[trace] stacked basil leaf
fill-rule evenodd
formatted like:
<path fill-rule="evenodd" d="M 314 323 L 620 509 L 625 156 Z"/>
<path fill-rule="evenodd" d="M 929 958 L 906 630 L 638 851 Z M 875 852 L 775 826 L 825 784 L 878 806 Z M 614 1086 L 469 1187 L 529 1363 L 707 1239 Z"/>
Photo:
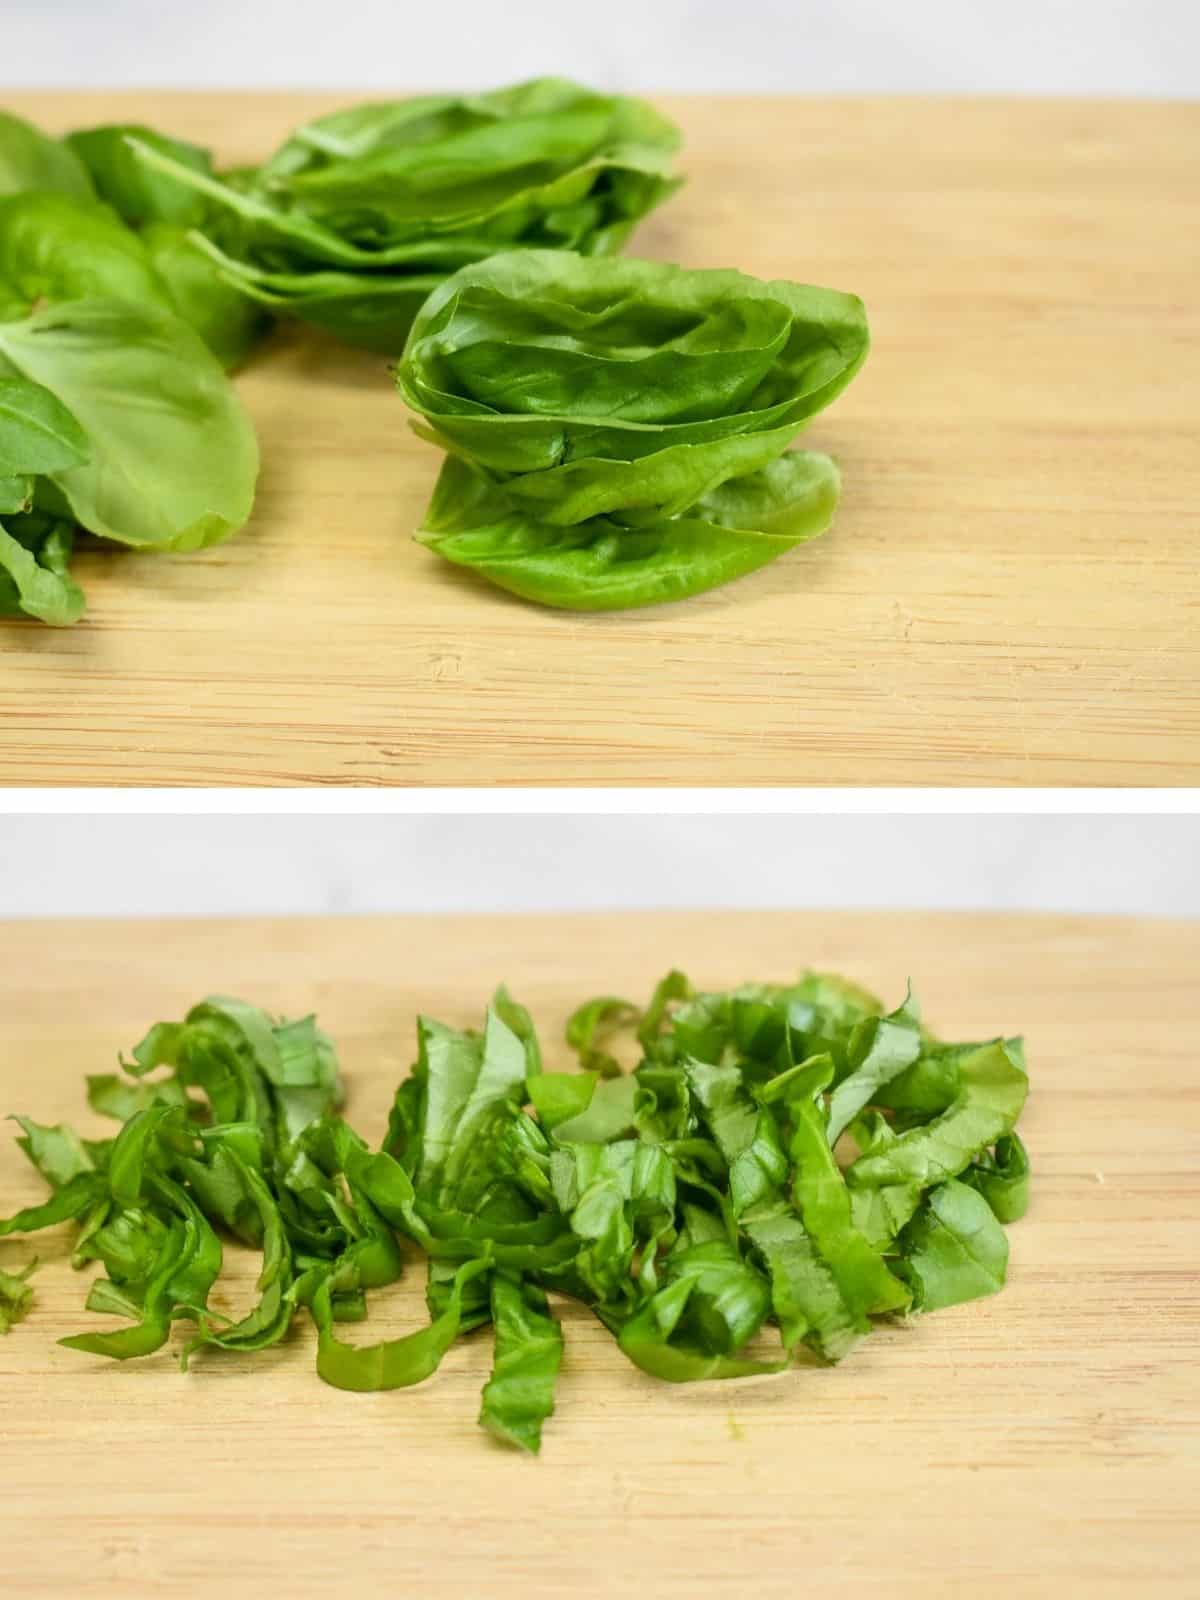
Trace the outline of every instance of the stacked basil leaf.
<path fill-rule="evenodd" d="M 455 269 L 517 246 L 541 246 L 601 255 L 618 249 L 637 221 L 679 187 L 671 169 L 680 138 L 676 127 L 640 100 L 597 93 L 564 80 L 548 77 L 482 95 L 429 97 L 356 105 L 301 126 L 260 166 L 217 179 L 160 143 L 134 142 L 146 168 L 191 188 L 211 209 L 205 247 L 231 283 L 268 308 L 328 329 L 350 343 L 396 355 L 426 295 Z"/>
<path fill-rule="evenodd" d="M 501 988 L 479 1033 L 420 1019 L 417 1066 L 397 1090 L 383 1147 L 373 1152 L 338 1113 L 342 1089 L 331 1044 L 310 1019 L 282 1024 L 238 1000 L 209 999 L 178 1023 L 156 1024 L 119 1074 L 88 1078 L 89 1105 L 123 1124 L 115 1138 L 92 1140 L 21 1117 L 21 1147 L 52 1187 L 50 1199 L 0 1223 L 0 1236 L 76 1221 L 75 1263 L 102 1262 L 87 1304 L 128 1319 L 121 1329 L 66 1339 L 71 1348 L 121 1359 L 160 1350 L 177 1319 L 191 1325 L 184 1358 L 203 1348 L 254 1351 L 282 1341 L 301 1307 L 317 1324 L 317 1373 L 336 1387 L 364 1391 L 403 1387 L 430 1377 L 458 1335 L 491 1324 L 495 1350 L 480 1420 L 500 1440 L 536 1452 L 553 1401 L 564 1341 L 548 1293 L 588 1306 L 638 1368 L 673 1383 L 778 1372 L 801 1356 L 836 1362 L 883 1317 L 942 1308 L 1001 1288 L 1009 1254 L 1003 1227 L 1027 1206 L 1029 1165 L 1015 1128 L 1028 1088 L 1019 1040 L 942 1044 L 921 1027 L 912 997 L 890 1015 L 857 987 L 824 975 L 706 995 L 671 972 L 644 1009 L 607 995 L 579 1007 L 567 1031 L 581 1069 L 547 1073 L 531 1016 Z M 424 1251 L 429 1323 L 400 1338 L 373 1344 L 347 1342 L 337 1324 L 366 1316 L 367 1294 L 402 1275 L 401 1239 Z M 262 1252 L 257 1304 L 234 1324 L 207 1307 L 224 1260 L 223 1238 Z M 10 1322 L 28 1308 L 27 1269 L 0 1282 Z M 641 1055 L 635 1071 L 620 1070 L 617 1037 L 634 1029 Z"/>
<path fill-rule="evenodd" d="M 438 554 L 527 599 L 574 610 L 636 607 L 697 594 L 759 567 L 828 527 L 838 498 L 838 471 L 826 455 L 785 451 L 799 429 L 847 385 L 867 355 L 868 331 L 862 303 L 850 294 L 784 282 L 762 282 L 731 270 L 696 271 L 631 259 L 595 260 L 565 252 L 525 251 L 500 255 L 461 271 L 430 294 L 415 323 L 397 376 L 402 395 L 423 420 L 417 430 L 449 452 L 418 538 Z"/>
<path fill-rule="evenodd" d="M 155 210 L 171 211 L 167 189 L 141 195 L 137 215 L 148 225 L 140 234 L 98 197 L 89 164 L 69 148 L 12 117 L 0 115 L 0 615 L 24 613 L 58 625 L 76 621 L 84 600 L 68 569 L 77 528 L 126 545 L 170 551 L 192 550 L 224 539 L 242 527 L 251 510 L 258 464 L 254 430 L 204 335 L 220 325 L 212 343 L 226 358 L 242 352 L 229 342 L 229 318 L 211 314 L 211 302 L 228 300 L 229 289 L 193 250 L 211 290 L 185 300 L 179 286 L 190 271 L 166 271 L 148 240 Z"/>

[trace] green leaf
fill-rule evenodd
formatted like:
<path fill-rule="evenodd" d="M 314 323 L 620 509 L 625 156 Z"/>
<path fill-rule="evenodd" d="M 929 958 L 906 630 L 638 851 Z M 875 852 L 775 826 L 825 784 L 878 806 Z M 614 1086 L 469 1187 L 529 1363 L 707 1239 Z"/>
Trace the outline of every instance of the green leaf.
<path fill-rule="evenodd" d="M 201 1318 L 198 1332 L 185 1349 L 183 1358 L 184 1366 L 194 1349 L 209 1345 L 228 1350 L 260 1350 L 278 1343 L 288 1331 L 295 1309 L 291 1294 L 294 1276 L 292 1249 L 279 1208 L 265 1180 L 253 1167 L 246 1165 L 234 1151 L 229 1151 L 229 1158 L 239 1171 L 249 1194 L 258 1208 L 263 1242 L 263 1264 L 258 1279 L 259 1301 L 237 1324 L 218 1330 L 209 1318 Z"/>
<path fill-rule="evenodd" d="M 157 275 L 139 238 L 104 205 L 54 192 L 28 192 L 0 200 L 0 283 L 24 305 L 24 315 L 36 305 L 55 305 L 90 299 L 115 299 L 138 307 L 168 309 L 167 289 Z"/>
<path fill-rule="evenodd" d="M 829 528 L 840 486 L 836 467 L 828 457 L 793 451 L 747 478 L 722 484 L 693 505 L 688 513 L 630 529 L 603 517 L 567 528 L 539 522 L 514 506 L 508 493 L 453 456 L 446 459 L 424 522 L 416 535 L 418 541 L 455 565 L 467 567 L 508 591 L 546 605 L 579 610 L 624 609 L 687 598 L 755 570 Z"/>
<path fill-rule="evenodd" d="M 263 1217 L 261 1204 L 247 1171 L 257 1171 L 262 1163 L 261 1130 L 249 1124 L 228 1124 L 219 1128 L 202 1132 L 202 1153 L 197 1156 L 179 1155 L 174 1167 L 208 1218 L 251 1247 L 261 1246 L 263 1239 Z M 243 1136 L 253 1136 L 257 1146 L 247 1150 Z"/>
<path fill-rule="evenodd" d="M 423 1017 L 419 1022 L 421 1065 L 425 1078 L 425 1104 L 421 1138 L 422 1153 L 417 1188 L 444 1193 L 454 1182 L 480 1122 L 502 1101 L 517 1101 L 523 1094 L 527 1069 L 525 1050 L 520 1040 L 494 1010 L 489 1010 L 483 1037 L 457 1032 Z"/>
<path fill-rule="evenodd" d="M 149 167 L 135 152 L 133 139 L 196 171 L 211 174 L 212 162 L 209 152 L 193 144 L 164 135 L 142 124 L 111 124 L 73 132 L 64 141 L 86 169 L 100 199 L 110 205 L 126 223 L 137 228 L 151 221 L 190 225 L 203 221 L 206 207 L 191 187 Z"/>
<path fill-rule="evenodd" d="M 728 1167 L 730 1204 L 735 1217 L 768 1200 L 781 1186 L 787 1174 L 787 1161 L 771 1111 L 756 1105 L 744 1086 L 742 1073 L 735 1067 L 689 1061 L 685 1068 L 691 1092 L 699 1104 L 703 1121 L 715 1140 Z"/>
<path fill-rule="evenodd" d="M 159 1141 L 171 1127 L 180 1128 L 181 1118 L 177 1108 L 158 1102 L 135 1114 L 123 1127 L 113 1147 L 107 1173 L 111 1195 L 117 1205 L 127 1208 L 138 1206 L 143 1199 L 148 1181 L 160 1163 Z"/>
<path fill-rule="evenodd" d="M 183 1107 L 187 1100 L 177 1079 L 173 1078 L 150 1084 L 132 1084 L 115 1074 L 87 1075 L 87 1101 L 92 1110 L 100 1114 L 124 1122 L 155 1104 Z"/>
<path fill-rule="evenodd" d="M 554 1129 L 564 1122 L 583 1115 L 589 1107 L 598 1084 L 597 1078 L 580 1073 L 543 1073 L 529 1082 L 530 1099 L 538 1115 L 540 1123 L 548 1130 Z"/>
<path fill-rule="evenodd" d="M 1030 1165 L 1027 1151 L 1019 1137 L 1014 1133 L 998 1138 L 993 1155 L 985 1151 L 964 1173 L 963 1180 L 977 1190 L 988 1203 L 997 1219 L 1003 1224 L 1018 1220 L 1027 1212 L 1030 1190 Z"/>
<path fill-rule="evenodd" d="M 91 1075 L 88 1103 L 122 1123 L 114 1140 L 81 1140 L 68 1129 L 21 1119 L 21 1145 L 55 1190 L 50 1199 L 0 1222 L 0 1236 L 77 1221 L 73 1264 L 104 1264 L 87 1297 L 88 1309 L 125 1319 L 126 1326 L 64 1340 L 73 1349 L 123 1360 L 160 1350 L 178 1319 L 195 1324 L 181 1361 L 201 1349 L 252 1354 L 284 1340 L 298 1308 L 308 1307 L 317 1328 L 317 1373 L 333 1386 L 363 1391 L 403 1387 L 431 1376 L 458 1335 L 492 1322 L 496 1352 L 479 1419 L 501 1441 L 535 1453 L 552 1410 L 563 1335 L 545 1296 L 559 1292 L 588 1306 L 642 1371 L 674 1383 L 779 1372 L 802 1344 L 836 1362 L 883 1315 L 940 1308 L 999 1288 L 1008 1258 L 1000 1217 L 1018 1214 L 1028 1194 L 1028 1158 L 1012 1130 L 1028 1086 L 1020 1042 L 942 1045 L 920 1029 L 911 1002 L 887 1017 L 872 996 L 828 974 L 699 994 L 674 971 L 659 984 L 638 1029 L 644 1057 L 632 1074 L 543 1073 L 532 1016 L 500 988 L 481 1035 L 420 1019 L 418 1064 L 397 1092 L 383 1149 L 374 1150 L 336 1113 L 342 1092 L 332 1045 L 311 1017 L 284 1023 L 240 999 L 210 996 L 179 1021 L 154 1024 L 118 1075 Z M 337 1335 L 338 1324 L 368 1317 L 372 1292 L 402 1275 L 402 1240 L 426 1253 L 429 1325 L 374 1345 L 353 1346 Z M 256 1300 L 236 1323 L 207 1305 L 223 1267 L 223 1235 L 262 1252 Z M 592 1053 L 605 1028 L 635 1020 L 625 1004 L 603 997 L 574 1014 L 571 1043 Z M 24 1288 L 0 1277 L 0 1317 L 24 1305 Z M 834 1150 L 836 1117 L 859 1155 L 844 1171 Z M 774 1326 L 785 1358 L 762 1360 L 755 1342 Z M 871 1102 L 901 1097 L 897 1110 Z"/>
<path fill-rule="evenodd" d="M 32 477 L 20 476 L 0 477 L 0 515 L 28 513 L 32 508 L 34 489 L 34 481 Z M 0 613 L 5 609 L 0 605 Z"/>
<path fill-rule="evenodd" d="M 893 1110 L 929 1116 L 944 1112 L 955 1099 L 959 1091 L 958 1052 L 940 1051 L 924 1053 L 911 1065 L 889 1082 L 879 1085 L 873 1097 L 876 1104 Z"/>
<path fill-rule="evenodd" d="M 64 144 L 43 134 L 31 124 L 8 112 L 0 111 L 0 197 L 28 191 L 54 191 L 81 199 L 92 198 L 93 190 L 87 171 L 72 151 Z"/>
<path fill-rule="evenodd" d="M 672 969 L 658 983 L 638 1027 L 638 1038 L 644 1050 L 650 1050 L 668 1019 L 670 1005 L 676 1001 L 688 1000 L 694 992 L 686 975 L 677 969 Z"/>
<path fill-rule="evenodd" d="M 0 477 L 51 473 L 85 462 L 90 454 L 87 437 L 71 412 L 46 388 L 25 379 L 0 376 Z"/>
<path fill-rule="evenodd" d="M 312 1123 L 334 1110 L 342 1096 L 336 1057 L 332 1043 L 316 1026 L 313 1016 L 269 1027 L 274 1048 L 267 1049 L 263 1038 L 256 1060 L 260 1070 L 273 1087 L 275 1104 L 281 1121 L 283 1137 L 293 1139 Z"/>
<path fill-rule="evenodd" d="M 41 1175 L 56 1189 L 68 1184 L 74 1179 L 93 1170 L 94 1164 L 75 1131 L 64 1124 L 42 1125 L 25 1116 L 16 1115 L 12 1118 L 23 1130 L 16 1142 Z"/>
<path fill-rule="evenodd" d="M 238 368 L 258 344 L 269 323 L 262 307 L 235 285 L 189 229 L 169 222 L 151 222 L 143 228 L 141 236 L 150 262 L 165 287 L 174 311 L 197 332 L 227 372 Z"/>
<path fill-rule="evenodd" d="M 535 1285 L 499 1270 L 491 1276 L 491 1318 L 495 1328 L 495 1350 L 492 1373 L 483 1391 L 480 1421 L 496 1439 L 536 1455 L 540 1448 L 543 1422 L 554 1412 L 554 1389 L 562 1357 L 563 1341 L 560 1325 L 549 1313 L 545 1294 Z"/>
<path fill-rule="evenodd" d="M 79 619 L 85 607 L 84 595 L 67 570 L 73 549 L 74 535 L 72 524 L 35 515 L 0 524 L 0 616 L 22 613 L 53 626 L 69 626 Z"/>
<path fill-rule="evenodd" d="M 67 142 L 89 171 L 100 197 L 127 226 L 122 228 L 105 208 L 60 208 L 37 229 L 39 239 L 64 230 L 69 242 L 88 244 L 81 261 L 77 251 L 68 252 L 67 263 L 75 275 L 66 279 L 61 274 L 42 290 L 51 300 L 107 294 L 140 300 L 128 276 L 134 262 L 149 296 L 191 325 L 226 368 L 238 366 L 259 339 L 265 320 L 262 309 L 232 284 L 206 250 L 191 235 L 192 228 L 206 219 L 206 202 L 189 184 L 142 161 L 135 147 L 151 148 L 187 172 L 211 175 L 211 159 L 205 150 L 138 125 L 111 125 L 72 133 Z M 123 263 L 118 277 L 95 278 L 98 244 L 101 261 L 116 251 Z"/>
<path fill-rule="evenodd" d="M 828 456 L 786 451 L 797 430 L 846 386 L 867 356 L 868 332 L 861 302 L 848 294 L 780 281 L 766 283 L 730 270 L 695 271 L 647 261 L 598 259 L 562 250 L 510 250 L 462 268 L 428 296 L 414 323 L 396 376 L 400 392 L 418 417 L 417 431 L 450 452 L 416 538 L 444 557 L 529 600 L 571 610 L 617 609 L 685 598 L 750 572 L 829 527 L 838 499 L 839 473 Z"/>
<path fill-rule="evenodd" d="M 77 1335 L 59 1340 L 63 1346 L 83 1352 L 124 1360 L 153 1353 L 162 1347 L 169 1335 L 171 1300 L 170 1285 L 174 1275 L 185 1267 L 191 1244 L 182 1219 L 175 1219 L 165 1233 L 141 1302 L 139 1319 L 129 1327 L 115 1332 Z M 128 1305 L 131 1311 L 137 1309 L 137 1303 L 117 1300 L 113 1307 Z"/>
<path fill-rule="evenodd" d="M 855 1191 L 860 1225 L 876 1243 L 884 1243 L 915 1211 L 922 1190 L 956 1176 L 981 1152 L 1012 1131 L 1028 1093 L 1027 1076 L 1002 1041 L 975 1048 L 958 1062 L 959 1092 L 950 1106 L 933 1120 L 904 1132 L 882 1152 L 860 1156 L 847 1170 L 846 1181 Z M 868 1214 L 881 1203 L 891 1209 L 883 1222 L 877 1209 L 867 1222 Z"/>
<path fill-rule="evenodd" d="M 84 1172 L 66 1183 L 48 1200 L 41 1204 L 24 1208 L 7 1218 L 0 1218 L 0 1237 L 16 1233 L 29 1233 L 77 1218 L 87 1211 L 101 1191 L 102 1181 L 96 1174 Z"/>
<path fill-rule="evenodd" d="M 632 1074 L 594 1082 L 585 1107 L 555 1124 L 554 1134 L 558 1143 L 606 1143 L 629 1132 L 635 1121 L 635 1104 L 639 1086 Z M 587 1078 L 573 1080 L 588 1083 Z M 538 1092 L 531 1084 L 531 1092 Z"/>
<path fill-rule="evenodd" d="M 910 991 L 904 1005 L 888 1017 L 868 1019 L 858 1025 L 851 1037 L 849 1071 L 836 1086 L 831 1097 L 829 1111 L 828 1139 L 831 1146 L 863 1107 L 876 1100 L 880 1088 L 896 1078 L 916 1061 L 921 1049 L 920 1017 Z"/>
<path fill-rule="evenodd" d="M 450 1307 L 455 1291 L 455 1285 L 462 1258 L 430 1256 L 427 1263 L 426 1301 L 433 1321 L 442 1316 Z M 491 1300 L 491 1284 L 494 1274 L 479 1274 L 462 1287 L 459 1326 L 460 1337 L 490 1323 L 492 1317 Z"/>
<path fill-rule="evenodd" d="M 585 1070 L 597 1072 L 606 1077 L 620 1075 L 620 1063 L 602 1047 L 612 1036 L 638 1020 L 641 1011 L 631 1003 L 618 997 L 600 996 L 587 1001 L 572 1014 L 567 1023 L 565 1034 L 568 1045 L 579 1054 L 580 1064 Z"/>
<path fill-rule="evenodd" d="M 912 1286 L 914 1310 L 931 1311 L 997 1292 L 1005 1283 L 1009 1250 L 1006 1235 L 986 1199 L 967 1184 L 952 1180 L 931 1189 L 921 1207 L 898 1241 L 903 1258 L 895 1267 Z"/>
<path fill-rule="evenodd" d="M 417 1209 L 415 1192 L 411 1181 L 404 1169 L 385 1151 L 371 1154 L 355 1139 L 350 1139 L 348 1129 L 343 1137 L 342 1164 L 348 1176 L 392 1227 L 406 1231 L 426 1247 L 430 1248 L 431 1236 Z"/>
<path fill-rule="evenodd" d="M 32 1303 L 33 1293 L 27 1281 L 38 1266 L 36 1258 L 15 1274 L 0 1270 L 0 1335 L 6 1335 L 14 1325 L 26 1316 Z"/>
<path fill-rule="evenodd" d="M 218 1238 L 186 1193 L 160 1174 L 155 1179 L 155 1192 L 165 1203 L 170 1220 L 161 1235 L 158 1251 L 142 1294 L 131 1298 L 117 1294 L 111 1302 L 112 1310 L 124 1305 L 140 1309 L 139 1321 L 116 1332 L 72 1336 L 58 1341 L 67 1348 L 123 1360 L 153 1353 L 166 1342 L 172 1317 L 178 1313 L 194 1316 L 203 1313 L 209 1291 L 221 1268 L 222 1254 Z M 153 1110 L 140 1115 L 148 1119 L 155 1115 Z"/>
<path fill-rule="evenodd" d="M 50 474 L 77 520 L 92 532 L 127 544 L 186 551 L 223 540 L 238 530 L 250 515 L 258 464 L 257 446 L 250 422 L 218 364 L 194 332 L 173 315 L 146 304 L 94 298 L 55 306 L 20 322 L 0 323 L 0 366 L 46 387 L 75 417 L 91 442 L 90 460 Z"/>
<path fill-rule="evenodd" d="M 404 398 L 451 444 L 484 465 L 505 472 L 543 471 L 569 459 L 635 460 L 677 444 L 706 444 L 804 422 L 846 386 L 866 356 L 867 332 L 861 301 L 835 291 L 777 281 L 767 283 L 727 269 L 698 271 L 633 259 L 594 259 L 562 252 L 522 249 L 462 269 L 428 298 L 411 333 L 397 377 Z"/>
<path fill-rule="evenodd" d="M 457 1272 L 446 1310 L 427 1327 L 396 1339 L 361 1347 L 351 1347 L 334 1336 L 330 1297 L 335 1275 L 325 1276 L 312 1299 L 312 1313 L 318 1329 L 317 1375 L 336 1388 L 367 1392 L 411 1386 L 434 1374 L 459 1331 L 463 1290 L 471 1280 L 490 1266 L 486 1258 L 464 1262 Z"/>
<path fill-rule="evenodd" d="M 161 141 L 133 138 L 133 149 L 146 171 L 192 191 L 206 212 L 204 245 L 229 281 L 270 308 L 322 326 L 351 342 L 396 355 L 426 295 L 459 267 L 525 244 L 602 254 L 618 248 L 635 222 L 679 186 L 670 169 L 679 140 L 676 128 L 641 101 L 599 94 L 562 80 L 543 79 L 482 95 L 429 97 L 354 106 L 302 126 L 259 168 L 219 180 L 172 155 Z"/>
<path fill-rule="evenodd" d="M 860 1232 L 852 1216 L 850 1196 L 831 1151 L 823 1116 L 816 1102 L 803 1096 L 791 1102 L 794 1215 L 777 1213 L 746 1223 L 747 1234 L 764 1256 L 771 1278 L 777 1314 L 789 1349 L 801 1337 L 826 1360 L 838 1361 L 861 1335 L 869 1331 L 871 1315 L 899 1309 L 908 1304 L 909 1294 L 888 1270 L 880 1254 Z"/>
<path fill-rule="evenodd" d="M 542 1056 L 534 1022 L 527 1008 L 515 1001 L 504 985 L 499 985 L 492 999 L 492 1010 L 521 1041 L 525 1049 L 527 1065 L 527 1075 L 531 1080 L 542 1072 Z"/>
<path fill-rule="evenodd" d="M 673 1383 L 758 1375 L 780 1371 L 787 1362 L 766 1362 L 733 1354 L 760 1328 L 771 1304 L 767 1284 L 724 1240 L 692 1246 L 674 1263 L 670 1281 L 619 1329 L 619 1346 L 632 1362 L 648 1373 Z"/>

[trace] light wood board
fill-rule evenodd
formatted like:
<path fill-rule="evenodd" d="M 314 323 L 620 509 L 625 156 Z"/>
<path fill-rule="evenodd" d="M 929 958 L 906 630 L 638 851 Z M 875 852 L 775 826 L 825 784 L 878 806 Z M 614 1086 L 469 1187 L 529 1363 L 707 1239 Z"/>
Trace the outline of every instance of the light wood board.
<path fill-rule="evenodd" d="M 186 559 L 89 552 L 78 564 L 92 610 L 74 631 L 0 626 L 0 781 L 12 784 L 1180 784 L 1200 782 L 1200 260 L 1200 105 L 994 100 L 691 98 L 660 101 L 684 126 L 687 188 L 639 230 L 631 248 L 650 257 L 824 283 L 862 293 L 871 315 L 875 350 L 853 386 L 803 437 L 840 459 L 846 488 L 832 535 L 725 589 L 674 606 L 592 617 L 549 612 L 512 599 L 439 561 L 410 541 L 437 473 L 438 452 L 412 437 L 383 361 L 298 332 L 282 333 L 239 380 L 261 435 L 264 464 L 257 510 L 247 533 L 222 548 Z M 224 162 L 258 159 L 297 121 L 355 98 L 354 94 L 24 94 L 6 102 L 54 130 L 111 119 L 146 120 L 215 146 Z"/>
<path fill-rule="evenodd" d="M 835 1369 L 808 1368 L 748 1383 L 673 1387 L 638 1374 L 584 1311 L 565 1305 L 566 1360 L 539 1461 L 497 1448 L 474 1423 L 491 1344 L 483 1331 L 454 1347 L 435 1378 L 408 1392 L 363 1396 L 332 1391 L 316 1379 L 308 1322 L 267 1356 L 199 1358 L 183 1377 L 168 1353 L 119 1366 L 60 1348 L 54 1339 L 104 1320 L 81 1311 L 86 1284 L 67 1267 L 67 1229 L 40 1236 L 36 1308 L 0 1345 L 0 1538 L 7 1594 L 191 1596 L 216 1585 L 223 1595 L 632 1596 L 886 1594 L 892 1597 L 1195 1596 L 1200 1544 L 1200 1411 L 1196 1250 L 1200 1224 L 1200 1106 L 1195 1085 L 1200 924 L 1063 917 L 723 914 L 0 925 L 0 1106 L 100 1130 L 80 1109 L 83 1072 L 108 1070 L 153 1019 L 178 1015 L 206 990 L 235 992 L 292 1015 L 314 1007 L 338 1041 L 350 1085 L 348 1117 L 375 1142 L 394 1086 L 411 1060 L 417 1011 L 468 1024 L 502 975 L 540 1018 L 552 1065 L 568 1009 L 592 991 L 644 993 L 671 962 L 705 985 L 789 975 L 808 963 L 841 971 L 898 999 L 911 972 L 931 1023 L 953 1036 L 1025 1030 L 1034 1087 L 1022 1126 L 1036 1171 L 1031 1214 L 1011 1228 L 1010 1282 L 999 1296 L 876 1333 Z M 395 1333 L 426 1319 L 416 1265 L 407 1283 L 372 1296 L 371 1335 Z M 0 1215 L 45 1192 L 13 1146 L 0 1146 Z M 255 1255 L 231 1249 L 248 1299 Z M 0 1241 L 0 1266 L 28 1257 L 20 1241 Z"/>

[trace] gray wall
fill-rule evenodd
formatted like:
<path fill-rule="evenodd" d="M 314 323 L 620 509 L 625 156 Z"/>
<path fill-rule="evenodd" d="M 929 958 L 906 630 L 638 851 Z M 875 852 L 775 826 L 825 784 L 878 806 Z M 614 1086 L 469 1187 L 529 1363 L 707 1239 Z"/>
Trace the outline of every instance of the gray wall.
<path fill-rule="evenodd" d="M 1200 9 L 1195 0 L 763 0 L 464 0 L 436 5 L 400 0 L 3 0 L 0 4 L 0 86 L 317 86 L 403 89 L 489 85 L 551 71 L 614 87 L 794 91 L 1109 93 L 1191 98 L 1200 91 Z"/>
<path fill-rule="evenodd" d="M 1200 916 L 1200 822 L 1195 817 L 674 815 L 163 816 L 159 815 L 0 817 L 0 916 L 289 913 L 425 910 L 593 909 L 611 907 L 998 907 Z"/>

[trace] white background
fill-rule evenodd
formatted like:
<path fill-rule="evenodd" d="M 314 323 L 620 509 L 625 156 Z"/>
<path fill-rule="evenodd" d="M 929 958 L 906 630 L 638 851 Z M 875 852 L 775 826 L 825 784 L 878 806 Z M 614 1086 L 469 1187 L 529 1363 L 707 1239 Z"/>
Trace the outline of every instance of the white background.
<path fill-rule="evenodd" d="M 798 91 L 1110 93 L 1193 98 L 1200 90 L 1200 6 L 1193 0 L 588 0 L 301 0 L 0 0 L 0 86 L 316 86 L 394 89 L 478 87 L 544 73 L 560 73 L 614 88 Z"/>
<path fill-rule="evenodd" d="M 649 815 L 169 816 L 0 816 L 0 916 L 90 915 L 167 915 L 660 907 L 816 907 L 1011 908 L 1200 915 L 1200 820 L 1189 816 Z"/>

